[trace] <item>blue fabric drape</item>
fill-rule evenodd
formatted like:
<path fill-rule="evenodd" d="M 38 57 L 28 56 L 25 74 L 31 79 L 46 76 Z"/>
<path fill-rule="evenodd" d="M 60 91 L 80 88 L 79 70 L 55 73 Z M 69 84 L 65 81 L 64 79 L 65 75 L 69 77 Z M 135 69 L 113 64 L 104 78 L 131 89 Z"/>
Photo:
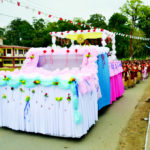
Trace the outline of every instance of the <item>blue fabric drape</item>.
<path fill-rule="evenodd" d="M 110 81 L 109 66 L 107 54 L 105 53 L 106 54 L 102 54 L 98 56 L 97 65 L 98 63 L 98 73 L 99 83 L 101 90 L 102 97 L 98 100 L 98 110 L 99 110 L 105 106 L 109 105 L 110 103 L 111 94 L 109 93 L 111 92 L 110 85 Z"/>

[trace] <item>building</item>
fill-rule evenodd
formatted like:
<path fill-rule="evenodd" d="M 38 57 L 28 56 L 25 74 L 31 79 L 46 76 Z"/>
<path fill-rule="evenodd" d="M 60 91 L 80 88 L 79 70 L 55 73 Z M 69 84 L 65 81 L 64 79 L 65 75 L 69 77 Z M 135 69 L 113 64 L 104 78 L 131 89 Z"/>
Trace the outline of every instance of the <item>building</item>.
<path fill-rule="evenodd" d="M 30 47 L 14 46 L 4 45 L 0 45 L 0 67 L 8 67 L 12 68 L 21 67 L 23 63 L 23 62 L 25 59 L 25 54 L 28 52 L 29 48 Z"/>

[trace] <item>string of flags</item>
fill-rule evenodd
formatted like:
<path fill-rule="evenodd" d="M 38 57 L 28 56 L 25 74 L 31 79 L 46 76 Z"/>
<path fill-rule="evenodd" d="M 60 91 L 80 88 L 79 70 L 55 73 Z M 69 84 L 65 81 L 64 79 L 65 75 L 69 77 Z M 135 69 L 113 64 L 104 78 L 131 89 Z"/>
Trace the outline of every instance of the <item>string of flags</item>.
<path fill-rule="evenodd" d="M 118 35 L 124 37 L 135 39 L 140 40 L 149 41 L 150 39 L 150 38 L 141 37 L 137 36 L 133 36 L 126 34 L 122 33 L 114 32 L 115 35 Z"/>
<path fill-rule="evenodd" d="M 82 26 L 86 27 L 85 26 L 90 29 L 90 28 L 94 28 L 89 26 L 91 25 L 86 24 L 86 25 L 79 22 L 78 23 L 74 23 L 72 20 L 68 20 L 61 17 L 56 16 L 48 13 L 42 12 L 44 11 L 39 10 L 36 8 L 31 7 L 27 6 L 21 2 L 20 1 L 8 0 L 1 0 L 1 3 L 7 2 L 18 6 L 19 7 L 23 7 L 23 8 L 32 10 L 33 12 L 37 12 L 38 15 L 43 15 L 49 18 L 50 19 L 55 18 L 61 21 L 68 21 L 70 24 Z M 115 32 L 111 32 L 114 33 L 116 35 L 129 38 L 140 40 L 146 41 L 150 41 L 150 38 L 140 37 L 136 36 L 132 36 L 127 34 Z M 95 27 L 94 29 L 96 29 Z"/>
<path fill-rule="evenodd" d="M 82 26 L 85 26 L 83 27 L 87 26 L 87 28 L 91 28 L 90 27 L 87 23 L 86 25 L 79 22 L 78 23 L 71 21 L 73 20 L 64 19 L 64 18 L 53 15 L 40 10 L 36 8 L 30 7 L 32 6 L 27 6 L 23 3 L 18 1 L 10 0 L 1 0 L 1 3 L 7 2 L 15 5 L 19 7 L 23 7 L 24 8 L 32 11 L 37 13 L 37 15 L 42 15 L 50 19 L 56 19 L 62 21 L 67 21 L 71 24 Z"/>

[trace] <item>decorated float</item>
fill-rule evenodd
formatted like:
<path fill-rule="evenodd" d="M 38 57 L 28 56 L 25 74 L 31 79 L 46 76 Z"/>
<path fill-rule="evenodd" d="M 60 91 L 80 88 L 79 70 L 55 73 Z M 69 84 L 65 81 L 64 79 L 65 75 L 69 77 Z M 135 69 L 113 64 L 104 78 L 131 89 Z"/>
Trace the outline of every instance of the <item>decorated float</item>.
<path fill-rule="evenodd" d="M 41 48 L 31 48 L 26 55 L 26 59 L 20 71 L 16 69 L 14 72 L 2 71 L 0 73 L 0 126 L 22 131 L 46 134 L 55 136 L 79 138 L 86 134 L 91 126 L 98 120 L 98 111 L 105 106 L 110 104 L 123 94 L 124 90 L 122 76 L 122 69 L 121 62 L 116 60 L 115 41 L 115 35 L 108 31 L 101 29 L 93 29 L 89 30 L 70 31 L 62 32 L 51 32 L 53 47 Z M 97 38 L 102 38 L 102 46 L 88 46 L 74 45 L 74 40 L 83 41 L 86 39 L 94 39 Z M 56 37 L 71 39 L 73 45 L 69 48 L 66 47 L 62 48 L 55 45 Z M 109 37 L 112 39 L 112 52 L 106 45 L 106 38 Z M 108 53 L 110 53 L 109 59 L 108 57 Z"/>

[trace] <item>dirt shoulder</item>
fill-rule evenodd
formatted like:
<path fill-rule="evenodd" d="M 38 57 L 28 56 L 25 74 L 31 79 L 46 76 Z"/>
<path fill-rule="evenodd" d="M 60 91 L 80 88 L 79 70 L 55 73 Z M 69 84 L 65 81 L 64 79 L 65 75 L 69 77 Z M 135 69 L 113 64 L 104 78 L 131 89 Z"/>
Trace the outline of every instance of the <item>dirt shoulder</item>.
<path fill-rule="evenodd" d="M 149 82 L 148 80 L 149 84 L 145 90 L 145 91 L 141 99 L 138 104 L 135 108 L 135 110 L 125 128 L 121 133 L 120 135 L 120 139 L 119 144 L 117 150 L 142 150 L 144 149 L 145 139 L 147 127 L 148 121 L 145 121 L 141 119 L 147 117 L 148 117 L 150 109 L 150 102 L 145 102 L 149 97 L 150 99 L 150 80 Z"/>

